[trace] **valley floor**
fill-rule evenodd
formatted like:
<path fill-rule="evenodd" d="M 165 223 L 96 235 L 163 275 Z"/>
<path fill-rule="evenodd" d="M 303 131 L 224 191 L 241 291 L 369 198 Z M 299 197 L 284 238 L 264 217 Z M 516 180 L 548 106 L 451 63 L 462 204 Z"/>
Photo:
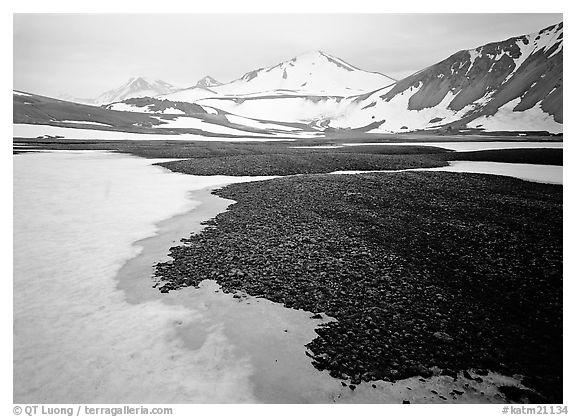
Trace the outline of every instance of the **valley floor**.
<path fill-rule="evenodd" d="M 214 194 L 237 202 L 206 224 L 206 228 L 170 250 L 172 261 L 158 264 L 156 271 L 162 293 L 200 284 L 206 279 L 216 281 L 225 293 L 234 293 L 239 302 L 247 297 L 259 297 L 336 320 L 321 323 L 316 338 L 306 345 L 312 364 L 340 381 L 352 391 L 367 385 L 416 377 L 427 379 L 443 376 L 464 382 L 458 386 L 465 390 L 494 374 L 523 375 L 524 389 L 502 383 L 501 393 L 510 401 L 562 402 L 562 186 L 534 183 L 511 178 L 473 174 L 431 172 L 369 173 L 354 175 L 323 175 L 338 170 L 390 170 L 446 166 L 451 160 L 463 160 L 562 165 L 562 149 L 528 149 L 452 152 L 436 147 L 376 146 L 306 149 L 293 149 L 294 143 L 171 143 L 75 141 L 57 142 L 46 140 L 18 141 L 17 153 L 32 149 L 96 149 L 130 153 L 146 157 L 183 159 L 159 164 L 173 171 L 197 175 L 291 175 L 268 181 L 229 185 Z M 464 392 L 457 389 L 436 398 L 437 403 L 457 398 Z M 350 138 L 316 141 L 308 145 L 338 145 Z"/>
<path fill-rule="evenodd" d="M 429 378 L 436 366 L 449 375 L 472 368 L 526 376 L 524 383 L 540 392 L 551 403 L 561 399 L 562 339 L 562 188 L 500 177 L 465 174 L 431 173 L 378 174 L 290 177 L 267 182 L 232 185 L 216 193 L 238 202 L 227 212 L 219 215 L 202 234 L 191 236 L 183 245 L 170 251 L 175 261 L 157 266 L 157 275 L 167 282 L 162 291 L 200 283 L 203 279 L 214 279 L 228 292 L 240 291 L 282 303 L 288 307 L 326 314 L 338 320 L 320 327 L 317 338 L 308 345 L 315 366 L 352 385 L 375 380 L 395 380 L 418 375 Z"/>

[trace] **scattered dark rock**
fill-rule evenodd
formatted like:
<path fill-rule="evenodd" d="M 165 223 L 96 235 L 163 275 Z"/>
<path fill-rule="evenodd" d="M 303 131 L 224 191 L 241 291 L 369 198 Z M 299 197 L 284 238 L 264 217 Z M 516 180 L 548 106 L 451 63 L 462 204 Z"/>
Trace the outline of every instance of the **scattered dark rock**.
<path fill-rule="evenodd" d="M 498 388 L 500 392 L 502 392 L 507 399 L 519 403 L 525 403 L 523 402 L 532 403 L 540 403 L 544 402 L 542 396 L 535 392 L 531 390 L 522 388 L 515 386 L 499 386 Z"/>
<path fill-rule="evenodd" d="M 215 279 L 226 293 L 238 291 L 267 298 L 289 307 L 326 314 L 338 320 L 317 327 L 317 337 L 308 345 L 314 366 L 339 379 L 345 374 L 364 381 L 401 379 L 421 374 L 422 369 L 439 368 L 454 378 L 454 370 L 489 369 L 509 375 L 517 373 L 527 375 L 523 384 L 545 394 L 548 403 L 562 402 L 562 187 L 484 175 L 429 172 L 396 174 L 322 175 L 281 178 L 270 181 L 231 185 L 216 191 L 217 195 L 237 201 L 227 212 L 217 215 L 213 225 L 185 240 L 184 244 L 170 249 L 171 262 L 156 264 L 156 276 L 162 280 L 161 292 L 197 285 L 204 279 Z M 467 370 L 463 376 L 473 379 Z"/>
<path fill-rule="evenodd" d="M 433 374 L 432 370 L 427 368 L 423 366 L 416 366 L 416 369 L 414 373 L 415 373 L 425 378 L 430 378 Z"/>
<path fill-rule="evenodd" d="M 354 149 L 347 149 L 332 151 L 300 151 L 287 148 L 277 148 L 275 153 L 238 154 L 202 157 L 178 161 L 164 162 L 158 164 L 173 171 L 195 175 L 283 175 L 328 173 L 333 171 L 356 170 L 388 170 L 427 167 L 435 167 L 448 165 L 441 158 L 433 157 L 427 154 L 449 153 L 444 150 L 430 147 L 419 149 L 422 155 L 412 154 L 416 151 L 405 146 L 393 146 L 387 145 L 382 147 L 375 147 L 385 149 L 365 149 L 360 152 Z M 259 147 L 255 152 L 262 152 Z"/>
<path fill-rule="evenodd" d="M 436 339 L 442 342 L 448 343 L 453 341 L 453 338 L 449 335 L 443 332 L 435 332 L 433 335 Z"/>

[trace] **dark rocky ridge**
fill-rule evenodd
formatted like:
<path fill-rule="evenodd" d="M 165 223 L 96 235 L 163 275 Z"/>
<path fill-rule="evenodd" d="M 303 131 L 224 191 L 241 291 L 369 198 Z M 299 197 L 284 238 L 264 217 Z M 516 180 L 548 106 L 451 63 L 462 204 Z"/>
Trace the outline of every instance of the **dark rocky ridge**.
<path fill-rule="evenodd" d="M 186 115 L 192 116 L 200 114 L 207 114 L 207 112 L 200 106 L 196 104 L 184 102 L 173 101 L 162 99 L 147 97 L 140 97 L 136 98 L 132 98 L 124 100 L 121 102 L 138 108 L 143 108 L 148 106 L 148 109 L 152 112 L 156 113 L 157 112 L 161 113 L 168 108 L 174 108 L 181 111 Z M 113 103 L 103 106 L 105 109 L 112 109 Z"/>

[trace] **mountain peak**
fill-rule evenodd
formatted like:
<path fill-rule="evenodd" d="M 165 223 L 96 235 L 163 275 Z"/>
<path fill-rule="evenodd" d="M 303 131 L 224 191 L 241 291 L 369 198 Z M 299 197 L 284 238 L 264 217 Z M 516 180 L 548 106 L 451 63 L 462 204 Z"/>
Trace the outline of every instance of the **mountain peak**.
<path fill-rule="evenodd" d="M 349 72 L 358 71 L 363 71 L 358 68 L 335 56 L 325 52 L 321 50 L 315 50 L 297 56 L 290 61 L 291 62 L 304 64 L 317 65 L 323 65 L 328 64 L 332 65 Z"/>
<path fill-rule="evenodd" d="M 222 83 L 216 80 L 212 77 L 207 75 L 201 79 L 197 82 L 196 87 L 200 87 L 205 88 L 217 86 L 222 85 Z"/>
<path fill-rule="evenodd" d="M 321 50 L 314 50 L 306 52 L 305 52 L 296 56 L 294 59 L 303 58 L 319 58 L 323 57 L 330 56 L 330 55 Z"/>
<path fill-rule="evenodd" d="M 364 93 L 385 87 L 396 81 L 382 74 L 362 70 L 349 64 L 341 59 L 320 50 L 314 50 L 297 56 L 273 66 L 248 72 L 239 79 L 227 84 L 217 87 L 216 91 L 232 95 L 261 93 L 281 90 L 290 91 L 300 94 L 350 96 Z"/>
<path fill-rule="evenodd" d="M 125 85 L 132 85 L 137 84 L 154 86 L 152 85 L 159 85 L 172 86 L 172 85 L 162 80 L 158 79 L 154 79 L 150 77 L 140 76 L 136 76 L 138 77 L 131 77 Z"/>
<path fill-rule="evenodd" d="M 149 78 L 149 77 L 138 76 L 136 77 L 132 77 L 125 83 L 116 89 L 110 90 L 100 95 L 95 101 L 97 104 L 106 104 L 130 98 L 143 97 L 147 96 L 150 97 L 170 93 L 176 90 L 174 86 L 162 80 Z"/>

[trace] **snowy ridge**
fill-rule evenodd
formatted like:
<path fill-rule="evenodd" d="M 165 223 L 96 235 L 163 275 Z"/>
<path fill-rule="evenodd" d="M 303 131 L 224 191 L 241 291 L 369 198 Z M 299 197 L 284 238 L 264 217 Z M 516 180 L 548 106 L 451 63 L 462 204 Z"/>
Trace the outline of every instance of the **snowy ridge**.
<path fill-rule="evenodd" d="M 96 98 L 77 98 L 66 94 L 60 95 L 60 99 L 76 103 L 99 106 L 132 98 L 147 97 L 153 97 L 158 95 L 167 94 L 179 90 L 178 88 L 164 81 L 160 80 L 143 77 L 132 77 L 119 87 L 105 92 L 101 94 Z"/>
<path fill-rule="evenodd" d="M 349 96 L 366 92 L 392 84 L 394 80 L 382 74 L 364 71 L 350 65 L 340 59 L 327 54 L 321 51 L 315 51 L 298 56 L 288 61 L 283 62 L 269 68 L 263 68 L 247 73 L 236 81 L 216 87 L 214 91 L 226 96 L 244 94 L 269 92 L 277 90 L 287 90 L 305 94 Z"/>
<path fill-rule="evenodd" d="M 131 98 L 146 97 L 151 97 L 163 94 L 167 94 L 178 89 L 170 84 L 161 80 L 154 80 L 142 77 L 138 77 L 136 78 L 131 78 L 123 85 L 116 89 L 108 91 L 102 94 L 95 100 L 96 104 L 106 104 L 120 101 Z"/>
<path fill-rule="evenodd" d="M 223 84 L 210 76 L 205 76 L 197 82 L 196 87 L 199 87 L 204 88 L 216 86 Z"/>
<path fill-rule="evenodd" d="M 199 100 L 206 98 L 217 96 L 219 94 L 208 88 L 199 86 L 190 88 L 177 91 L 172 93 L 159 95 L 157 98 L 164 99 L 172 101 L 176 101 L 193 103 Z"/>
<path fill-rule="evenodd" d="M 351 102 L 348 109 L 329 122 L 330 127 L 341 129 L 351 128 L 383 133 L 433 129 L 437 130 L 468 129 L 518 131 L 546 131 L 552 133 L 561 133 L 563 116 L 562 99 L 562 79 L 563 24 L 559 23 L 535 33 L 485 45 L 469 50 L 461 51 L 442 61 L 398 82 L 391 88 L 376 92 Z"/>
<path fill-rule="evenodd" d="M 390 101 L 380 99 L 379 93 L 362 102 L 351 104 L 346 110 L 342 117 L 337 118 L 329 123 L 330 127 L 338 128 L 363 127 L 375 124 L 369 131 L 376 133 L 391 133 L 415 130 L 415 125 L 419 129 L 434 128 L 440 125 L 456 121 L 463 117 L 471 108 L 471 104 L 458 111 L 449 110 L 448 105 L 455 97 L 453 93 L 448 92 L 442 101 L 435 107 L 413 110 L 409 110 L 409 99 L 422 89 L 423 83 L 419 84 L 397 95 Z M 366 108 L 366 101 L 370 101 L 371 106 Z M 378 118 L 385 114 L 387 118 Z"/>
<path fill-rule="evenodd" d="M 522 126 L 523 130 L 534 131 L 539 131 L 543 130 L 552 133 L 562 133 L 563 129 L 563 125 L 555 121 L 553 116 L 542 110 L 541 103 L 537 103 L 533 108 L 520 112 L 515 112 L 513 108 L 519 104 L 520 100 L 519 98 L 510 102 L 499 108 L 496 114 L 492 116 L 483 116 L 473 120 L 472 122 L 468 123 L 467 127 L 474 128 L 481 128 L 486 131 L 490 132 L 499 131 L 514 131 L 518 130 L 518 126 Z"/>
<path fill-rule="evenodd" d="M 210 77 L 204 77 L 194 87 L 156 96 L 157 99 L 198 104 L 213 114 L 219 112 L 230 113 L 246 118 L 247 124 L 252 119 L 258 119 L 283 122 L 294 122 L 310 124 L 315 127 L 323 127 L 329 119 L 341 116 L 353 97 L 391 85 L 396 81 L 382 74 L 360 70 L 340 59 L 320 51 L 316 51 L 301 55 L 268 68 L 263 68 L 246 73 L 238 79 L 226 84 L 222 84 Z M 132 103 L 115 103 L 107 107 L 113 109 L 127 111 Z M 132 111 L 141 112 L 143 107 L 138 107 Z"/>

